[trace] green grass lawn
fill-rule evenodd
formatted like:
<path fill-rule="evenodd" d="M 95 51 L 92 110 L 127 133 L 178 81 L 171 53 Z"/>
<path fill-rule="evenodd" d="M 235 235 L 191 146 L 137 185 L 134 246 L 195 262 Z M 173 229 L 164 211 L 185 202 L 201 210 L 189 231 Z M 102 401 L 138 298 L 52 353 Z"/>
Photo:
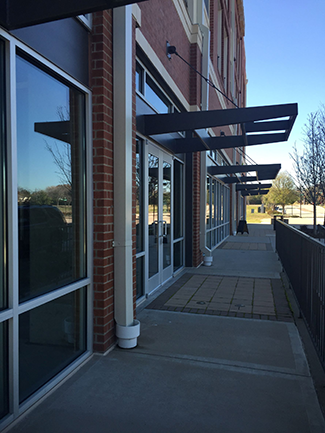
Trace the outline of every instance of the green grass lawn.
<path fill-rule="evenodd" d="M 266 223 L 271 223 L 271 216 L 266 213 L 258 213 L 258 207 L 262 206 L 260 205 L 247 205 L 246 208 L 246 219 L 248 224 L 251 223 L 261 223 L 262 221 Z M 254 213 L 251 212 L 252 208 L 254 211 Z"/>

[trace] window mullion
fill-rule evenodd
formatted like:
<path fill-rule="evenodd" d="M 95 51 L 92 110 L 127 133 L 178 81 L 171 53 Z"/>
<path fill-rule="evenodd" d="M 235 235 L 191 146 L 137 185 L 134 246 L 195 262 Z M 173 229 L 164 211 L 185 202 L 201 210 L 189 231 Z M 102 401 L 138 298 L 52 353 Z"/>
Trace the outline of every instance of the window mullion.
<path fill-rule="evenodd" d="M 16 418 L 19 412 L 19 340 L 18 297 L 18 223 L 17 200 L 17 139 L 16 126 L 17 122 L 16 115 L 16 45 L 12 40 L 9 44 L 7 60 L 7 87 L 8 91 L 7 104 L 7 111 L 8 115 L 7 122 L 7 169 L 8 191 L 7 197 L 8 201 L 8 289 L 9 308 L 12 308 L 13 317 L 9 322 L 9 362 L 10 404 L 10 410 Z"/>

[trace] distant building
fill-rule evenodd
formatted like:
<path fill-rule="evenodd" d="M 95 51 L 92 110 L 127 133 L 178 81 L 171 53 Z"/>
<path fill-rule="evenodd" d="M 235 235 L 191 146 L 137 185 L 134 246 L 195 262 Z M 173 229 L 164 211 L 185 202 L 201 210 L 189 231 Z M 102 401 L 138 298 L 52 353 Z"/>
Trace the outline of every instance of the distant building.
<path fill-rule="evenodd" d="M 81 9 L 76 9 L 72 0 L 50 6 L 46 1 L 34 8 L 32 2 L 17 6 L 13 0 L 9 0 L 0 9 L 0 330 L 0 429 L 9 424 L 95 352 L 105 352 L 118 343 L 122 348 L 137 345 L 140 325 L 136 319 L 136 307 L 156 289 L 188 267 L 208 265 L 213 250 L 236 229 L 241 218 L 245 219 L 245 195 L 250 194 L 246 181 L 274 178 L 280 166 L 246 166 L 246 146 L 287 139 L 296 115 L 296 105 L 246 108 L 245 24 L 242 0 L 148 0 L 136 4 L 132 1 L 84 1 Z M 255 170 L 259 176 L 246 176 Z M 263 120 L 282 118 L 271 123 Z"/>

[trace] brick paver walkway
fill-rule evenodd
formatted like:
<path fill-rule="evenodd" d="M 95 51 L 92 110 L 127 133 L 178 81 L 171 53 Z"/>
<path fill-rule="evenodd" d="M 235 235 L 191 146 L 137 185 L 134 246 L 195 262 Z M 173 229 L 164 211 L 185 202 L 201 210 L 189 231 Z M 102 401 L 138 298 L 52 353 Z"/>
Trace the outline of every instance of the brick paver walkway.
<path fill-rule="evenodd" d="M 146 308 L 200 314 L 217 315 L 235 317 L 285 321 L 293 321 L 292 315 L 287 301 L 282 283 L 280 279 L 260 278 L 234 277 L 211 275 L 197 275 L 185 274 L 176 282 L 150 304 Z"/>
<path fill-rule="evenodd" d="M 272 251 L 272 247 L 271 244 L 267 243 L 259 243 L 253 242 L 247 243 L 243 243 L 235 242 L 237 243 L 231 242 L 226 242 L 220 247 L 223 249 L 245 250 L 252 251 Z"/>

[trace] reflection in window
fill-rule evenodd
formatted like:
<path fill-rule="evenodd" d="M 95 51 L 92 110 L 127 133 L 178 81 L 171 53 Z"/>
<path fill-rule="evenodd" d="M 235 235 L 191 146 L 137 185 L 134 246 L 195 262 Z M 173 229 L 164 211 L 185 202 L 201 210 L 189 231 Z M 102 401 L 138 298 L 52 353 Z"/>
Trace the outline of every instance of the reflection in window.
<path fill-rule="evenodd" d="M 143 151 L 142 142 L 137 139 L 136 142 L 136 253 L 143 251 L 143 220 L 144 218 L 143 205 Z"/>
<path fill-rule="evenodd" d="M 211 212 L 210 205 L 211 201 L 210 194 L 210 178 L 211 177 L 207 176 L 207 181 L 206 188 L 207 186 L 206 193 L 206 227 L 209 228 L 210 228 L 211 224 Z"/>
<path fill-rule="evenodd" d="M 148 154 L 148 231 L 149 253 L 149 278 L 156 274 L 158 271 L 159 256 L 158 255 L 159 252 L 158 248 L 159 232 L 159 206 L 158 197 L 159 188 L 158 181 L 159 159 L 155 156 L 151 154 Z"/>
<path fill-rule="evenodd" d="M 7 308 L 7 294 L 5 264 L 6 236 L 5 211 L 6 207 L 5 196 L 5 191 L 6 187 L 5 182 L 5 148 L 6 150 L 5 141 L 5 67 L 4 62 L 5 56 L 4 43 L 0 39 L 0 310 Z"/>
<path fill-rule="evenodd" d="M 174 163 L 174 238 L 175 240 L 183 236 L 183 165 L 179 161 L 175 160 Z"/>
<path fill-rule="evenodd" d="M 143 94 L 143 79 L 144 71 L 142 67 L 137 63 L 136 66 L 136 90 Z"/>
<path fill-rule="evenodd" d="M 209 13 L 209 0 L 204 0 L 204 2 L 208 15 Z"/>
<path fill-rule="evenodd" d="M 40 388 L 86 350 L 86 290 L 83 288 L 20 315 L 19 322 L 19 336 L 20 342 L 19 355 L 20 403 Z"/>
<path fill-rule="evenodd" d="M 147 75 L 146 79 L 145 90 L 145 97 L 148 102 L 160 113 L 162 114 L 170 112 L 169 111 L 169 107 L 167 99 L 164 97 L 163 93 L 159 90 L 158 86 L 154 83 L 152 79 Z"/>
<path fill-rule="evenodd" d="M 216 206 L 216 181 L 211 179 L 211 186 L 212 190 L 211 199 L 211 203 L 212 221 L 212 227 L 216 226 L 216 216 L 215 212 Z"/>
<path fill-rule="evenodd" d="M 8 329 L 7 322 L 3 322 L 5 323 L 0 323 L 0 419 L 7 415 L 9 411 L 8 384 L 9 379 L 8 374 Z"/>
<path fill-rule="evenodd" d="M 20 301 L 26 300 L 55 289 L 86 276 L 85 225 L 85 104 L 84 95 L 79 91 L 60 82 L 24 59 L 17 56 L 17 142 L 18 164 L 18 210 L 19 232 L 19 291 Z"/>
<path fill-rule="evenodd" d="M 221 223 L 225 222 L 224 221 L 224 186 L 222 186 L 221 189 L 221 195 L 220 199 L 221 201 L 220 205 L 221 217 Z"/>
<path fill-rule="evenodd" d="M 171 265 L 171 164 L 164 161 L 163 164 L 163 219 L 162 223 L 163 247 L 163 267 L 164 269 L 170 265 Z"/>
<path fill-rule="evenodd" d="M 136 254 L 143 253 L 140 257 L 137 254 L 136 263 L 136 295 L 137 299 L 144 294 L 144 227 L 144 194 L 143 171 L 143 144 L 141 140 L 137 139 L 136 142 Z"/>

